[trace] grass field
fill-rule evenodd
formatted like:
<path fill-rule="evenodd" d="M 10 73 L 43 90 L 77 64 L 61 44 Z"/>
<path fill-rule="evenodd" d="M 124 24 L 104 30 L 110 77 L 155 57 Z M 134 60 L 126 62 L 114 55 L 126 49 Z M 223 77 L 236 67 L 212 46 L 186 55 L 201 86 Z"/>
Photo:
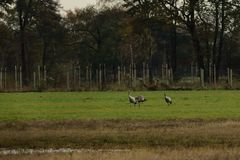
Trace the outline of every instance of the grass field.
<path fill-rule="evenodd" d="M 130 107 L 127 94 L 126 92 L 59 92 L 37 93 L 0 93 L 0 121 L 43 120 L 52 120 L 101 119 L 157 119 L 161 120 L 176 119 L 235 119 L 240 117 L 240 91 L 166 91 L 167 95 L 171 96 L 173 100 L 173 105 L 169 106 L 166 105 L 163 99 L 163 92 L 134 92 L 133 95 L 143 95 L 148 99 L 140 108 L 136 107 Z"/>
<path fill-rule="evenodd" d="M 0 155 L 0 159 L 52 159 L 85 159 L 127 159 L 156 159 L 198 159 L 199 155 L 203 159 L 235 159 L 239 157 L 240 143 L 240 104 L 239 91 L 227 91 L 219 90 L 215 91 L 166 91 L 167 95 L 172 96 L 174 103 L 169 106 L 164 102 L 163 95 L 164 91 L 148 92 L 135 92 L 131 95 L 144 95 L 148 100 L 139 107 L 134 107 L 129 105 L 127 92 L 59 92 L 37 93 L 0 93 L 0 148 L 9 149 L 20 149 L 63 148 L 92 149 L 95 153 L 41 154 L 16 156 L 12 155 Z M 98 152 L 97 149 L 129 149 L 132 151 L 120 154 L 114 151 L 108 153 Z"/>

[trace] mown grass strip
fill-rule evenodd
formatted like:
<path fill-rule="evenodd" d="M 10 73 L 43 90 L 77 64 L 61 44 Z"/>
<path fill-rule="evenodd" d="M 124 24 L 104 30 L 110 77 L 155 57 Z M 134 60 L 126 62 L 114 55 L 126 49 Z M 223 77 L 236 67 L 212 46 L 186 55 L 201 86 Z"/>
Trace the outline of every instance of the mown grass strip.
<path fill-rule="evenodd" d="M 171 96 L 173 100 L 173 105 L 167 106 L 163 98 L 164 91 L 148 92 L 133 92 L 132 95 L 143 95 L 148 99 L 140 108 L 136 107 L 130 107 L 128 100 L 127 92 L 59 92 L 37 93 L 0 93 L 0 121 L 49 120 L 76 120 L 80 119 L 84 120 L 89 119 L 154 119 L 162 120 L 177 119 L 239 119 L 240 115 L 240 104 L 239 91 L 227 91 L 222 90 L 218 91 L 166 91 L 167 95 Z"/>

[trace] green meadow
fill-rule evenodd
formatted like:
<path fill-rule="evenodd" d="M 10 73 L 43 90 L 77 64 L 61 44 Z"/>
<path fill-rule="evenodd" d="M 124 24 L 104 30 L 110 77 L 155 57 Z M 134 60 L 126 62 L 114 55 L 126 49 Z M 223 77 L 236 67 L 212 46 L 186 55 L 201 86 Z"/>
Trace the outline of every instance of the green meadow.
<path fill-rule="evenodd" d="M 131 96 L 144 95 L 147 100 L 140 107 L 131 105 L 128 100 L 128 92 L 66 92 L 18 93 L 0 93 L 0 121 L 13 121 L 56 120 L 87 120 L 94 119 L 98 120 L 117 119 L 141 119 L 152 120 L 201 119 L 211 120 L 220 119 L 240 119 L 240 91 L 213 90 L 211 91 L 155 91 L 133 92 L 132 91 Z M 173 99 L 173 104 L 169 106 L 165 103 L 163 96 L 164 92 Z"/>

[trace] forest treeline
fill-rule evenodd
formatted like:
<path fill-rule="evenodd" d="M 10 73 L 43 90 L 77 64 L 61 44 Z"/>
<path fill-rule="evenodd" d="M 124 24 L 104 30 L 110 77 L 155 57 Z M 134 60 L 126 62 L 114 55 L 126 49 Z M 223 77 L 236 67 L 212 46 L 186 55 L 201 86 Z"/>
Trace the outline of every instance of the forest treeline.
<path fill-rule="evenodd" d="M 45 66 L 48 70 L 48 75 L 53 75 L 65 70 L 69 69 L 73 66 L 85 66 L 90 65 L 94 68 L 98 68 L 100 64 L 104 64 L 109 68 L 117 70 L 118 65 L 127 65 L 134 64 L 140 69 L 144 63 L 149 65 L 150 71 L 154 68 L 161 68 L 161 66 L 166 64 L 171 68 L 176 78 L 183 72 L 185 67 L 189 67 L 192 63 L 205 70 L 206 78 L 208 74 L 209 68 L 216 67 L 216 75 L 218 79 L 222 69 L 232 68 L 239 72 L 240 67 L 239 63 L 240 59 L 240 0 L 117 0 L 99 0 L 98 5 L 66 11 L 66 14 L 61 13 L 62 7 L 58 0 L 0 0 L 0 63 L 1 67 L 8 67 L 21 66 L 23 75 L 23 83 L 27 85 L 31 76 L 32 71 L 36 69 L 37 65 Z"/>

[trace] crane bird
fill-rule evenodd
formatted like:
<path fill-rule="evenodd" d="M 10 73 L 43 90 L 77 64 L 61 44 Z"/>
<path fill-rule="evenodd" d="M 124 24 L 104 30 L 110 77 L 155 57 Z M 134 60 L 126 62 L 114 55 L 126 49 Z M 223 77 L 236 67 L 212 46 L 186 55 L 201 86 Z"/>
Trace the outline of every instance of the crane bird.
<path fill-rule="evenodd" d="M 145 97 L 141 95 L 142 96 L 140 96 L 135 97 L 135 99 L 138 103 L 140 108 L 140 103 L 142 103 L 146 101 L 148 99 L 145 99 Z"/>
<path fill-rule="evenodd" d="M 128 91 L 128 96 L 130 104 L 131 107 L 131 103 L 134 104 L 134 107 L 138 102 L 135 97 L 134 97 L 130 95 L 130 91 Z"/>
<path fill-rule="evenodd" d="M 172 104 L 172 100 L 171 97 L 167 96 L 166 95 L 164 92 L 164 97 L 165 101 L 168 105 Z"/>

